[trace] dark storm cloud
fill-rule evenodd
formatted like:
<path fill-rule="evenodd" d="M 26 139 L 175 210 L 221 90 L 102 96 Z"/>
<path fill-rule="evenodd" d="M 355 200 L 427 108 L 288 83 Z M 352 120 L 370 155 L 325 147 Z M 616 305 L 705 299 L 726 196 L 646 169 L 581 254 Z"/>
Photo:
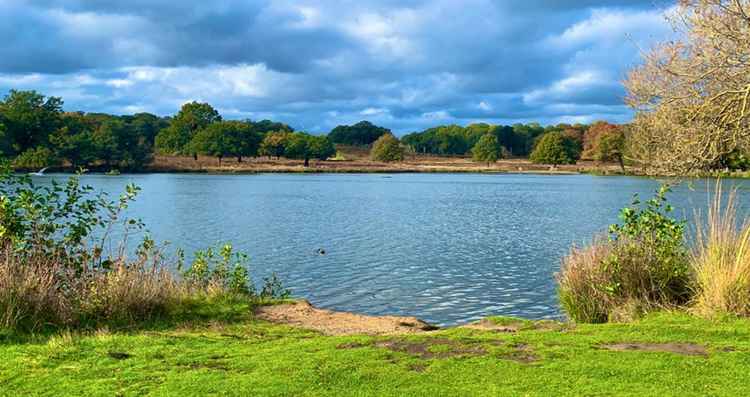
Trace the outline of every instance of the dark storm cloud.
<path fill-rule="evenodd" d="M 616 121 L 626 120 L 630 113 L 621 105 L 623 72 L 637 60 L 636 47 L 664 38 L 668 30 L 653 0 L 635 0 L 417 1 L 316 1 L 294 0 L 258 1 L 232 0 L 213 1 L 115 0 L 7 0 L 0 2 L 0 37 L 0 89 L 33 88 L 65 98 L 68 108 L 121 113 L 143 110 L 170 115 L 186 100 L 209 100 L 230 117 L 273 117 L 313 131 L 326 131 L 338 123 L 372 119 L 401 132 L 449 122 L 536 120 L 544 122 L 606 118 Z"/>

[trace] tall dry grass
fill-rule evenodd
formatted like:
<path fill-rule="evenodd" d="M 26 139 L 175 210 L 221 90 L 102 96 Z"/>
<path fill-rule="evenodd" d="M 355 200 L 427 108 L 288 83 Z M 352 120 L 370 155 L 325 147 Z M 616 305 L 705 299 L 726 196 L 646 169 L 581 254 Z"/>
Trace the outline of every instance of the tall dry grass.
<path fill-rule="evenodd" d="M 125 259 L 115 260 L 109 270 L 87 268 L 77 269 L 65 265 L 65 261 L 43 256 L 22 256 L 7 247 L 0 249 L 0 328 L 22 331 L 36 331 L 48 328 L 82 328 L 104 325 L 127 326 L 167 317 L 185 304 L 191 304 L 198 299 L 215 297 L 227 292 L 218 284 L 199 285 L 180 278 L 169 271 L 161 259 L 140 257 L 131 261 Z"/>
<path fill-rule="evenodd" d="M 710 316 L 725 314 L 744 316 L 750 316 L 750 218 L 746 218 L 740 223 L 737 214 L 737 191 L 733 188 L 724 201 L 720 183 L 717 183 L 714 196 L 709 206 L 706 216 L 696 215 L 696 236 L 691 261 L 695 276 L 696 291 L 693 301 L 693 309 L 701 315 Z"/>
<path fill-rule="evenodd" d="M 615 305 L 611 295 L 601 287 L 610 282 L 611 276 L 603 265 L 612 255 L 612 246 L 604 239 L 597 239 L 591 245 L 583 248 L 573 247 L 568 255 L 563 258 L 560 271 L 557 276 L 559 291 L 560 304 L 565 311 L 573 319 L 583 322 L 599 323 L 606 322 Z"/>

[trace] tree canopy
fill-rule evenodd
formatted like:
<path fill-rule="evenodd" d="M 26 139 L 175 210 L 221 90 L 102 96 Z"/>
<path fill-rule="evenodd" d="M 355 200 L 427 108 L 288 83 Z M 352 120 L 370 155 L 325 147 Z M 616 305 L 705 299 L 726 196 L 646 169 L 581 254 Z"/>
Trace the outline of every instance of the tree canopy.
<path fill-rule="evenodd" d="M 709 168 L 723 156 L 738 150 L 747 152 L 750 148 L 750 47 L 750 0 L 681 0 L 671 15 L 673 24 L 678 32 L 674 39 L 657 45 L 644 56 L 643 64 L 633 69 L 626 80 L 627 103 L 637 111 L 628 136 L 631 157 L 653 173 L 682 174 Z"/>
<path fill-rule="evenodd" d="M 270 157 L 274 156 L 278 158 L 284 156 L 288 140 L 289 140 L 291 133 L 283 131 L 276 131 L 267 133 L 266 135 L 261 143 L 259 154 Z"/>
<path fill-rule="evenodd" d="M 489 164 L 497 161 L 501 156 L 501 147 L 496 136 L 492 134 L 484 134 L 479 140 L 472 149 L 472 158 L 478 162 L 485 162 Z"/>
<path fill-rule="evenodd" d="M 618 129 L 607 131 L 597 136 L 597 141 L 596 159 L 600 161 L 615 161 L 619 163 L 622 169 L 624 169 L 624 155 L 626 147 L 626 141 L 624 133 Z"/>
<path fill-rule="evenodd" d="M 385 128 L 377 126 L 367 121 L 362 121 L 353 125 L 340 125 L 336 127 L 328 134 L 329 138 L 333 143 L 338 144 L 363 146 L 370 145 L 383 135 L 392 132 Z"/>
<path fill-rule="evenodd" d="M 159 153 L 168 154 L 190 154 L 188 145 L 196 134 L 199 131 L 211 124 L 222 120 L 221 116 L 212 106 L 207 103 L 190 102 L 183 105 L 181 109 L 170 122 L 170 126 L 162 130 L 156 135 L 155 142 L 156 149 Z"/>
<path fill-rule="evenodd" d="M 46 145 L 48 141 L 49 134 L 61 127 L 61 121 L 63 101 L 57 97 L 47 97 L 35 91 L 23 91 L 11 90 L 0 104 L 0 112 L 5 129 L 5 136 L 8 141 L 8 146 L 17 154 L 33 148 Z"/>
<path fill-rule="evenodd" d="M 188 146 L 188 150 L 194 153 L 217 157 L 220 163 L 223 158 L 232 156 L 241 161 L 243 156 L 257 156 L 259 147 L 262 138 L 260 134 L 256 132 L 250 123 L 241 121 L 217 121 L 208 125 L 196 133 Z"/>

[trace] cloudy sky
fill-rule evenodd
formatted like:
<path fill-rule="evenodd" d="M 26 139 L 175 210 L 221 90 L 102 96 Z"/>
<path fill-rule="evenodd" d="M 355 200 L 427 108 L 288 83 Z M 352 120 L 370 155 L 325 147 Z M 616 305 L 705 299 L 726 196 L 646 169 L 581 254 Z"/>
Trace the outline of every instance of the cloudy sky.
<path fill-rule="evenodd" d="M 182 103 L 193 100 L 210 102 L 227 118 L 275 119 L 310 132 L 328 132 L 333 126 L 367 119 L 402 133 L 446 123 L 466 124 L 478 121 L 506 124 L 539 120 L 542 124 L 599 120 L 627 121 L 632 115 L 622 104 L 623 90 L 620 83 L 628 68 L 638 62 L 639 51 L 669 36 L 670 29 L 664 18 L 665 2 L 650 0 L 359 0 L 352 1 L 244 0 L 0 0 L 0 94 L 10 89 L 36 89 L 47 95 L 63 96 L 66 109 L 124 114 L 145 111 L 163 115 L 174 114 Z"/>

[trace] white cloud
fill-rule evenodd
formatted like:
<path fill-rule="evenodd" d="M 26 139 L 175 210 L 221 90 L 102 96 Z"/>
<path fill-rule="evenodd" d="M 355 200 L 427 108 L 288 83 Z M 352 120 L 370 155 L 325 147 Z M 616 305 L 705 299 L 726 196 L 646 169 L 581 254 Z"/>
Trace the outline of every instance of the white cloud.
<path fill-rule="evenodd" d="M 126 79 L 110 79 L 105 82 L 106 85 L 116 88 L 120 88 L 132 86 L 134 83 L 133 81 Z"/>
<path fill-rule="evenodd" d="M 562 79 L 553 83 L 547 88 L 533 90 L 523 95 L 523 102 L 529 105 L 534 105 L 542 102 L 559 100 L 582 92 L 595 86 L 609 83 L 605 78 L 595 71 L 582 71 L 570 76 Z"/>
<path fill-rule="evenodd" d="M 388 110 L 384 108 L 378 108 L 370 107 L 360 111 L 360 115 L 367 116 L 371 116 L 382 115 L 388 113 Z"/>
<path fill-rule="evenodd" d="M 477 108 L 483 111 L 492 111 L 493 109 L 492 105 L 484 101 L 480 101 L 480 102 L 477 106 Z"/>

